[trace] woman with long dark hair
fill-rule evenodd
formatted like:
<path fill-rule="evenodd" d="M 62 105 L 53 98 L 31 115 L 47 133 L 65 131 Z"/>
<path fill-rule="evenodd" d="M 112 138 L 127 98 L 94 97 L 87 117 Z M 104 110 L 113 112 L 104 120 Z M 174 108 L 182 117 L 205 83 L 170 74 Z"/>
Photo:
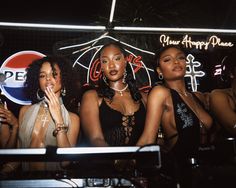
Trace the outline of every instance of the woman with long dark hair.
<path fill-rule="evenodd" d="M 156 144 L 157 141 L 158 131 L 161 128 L 164 138 L 164 145 L 161 147 L 163 156 L 163 168 L 165 175 L 171 177 L 180 183 L 182 187 L 191 187 L 191 159 L 198 159 L 198 149 L 200 145 L 200 129 L 204 128 L 209 130 L 212 124 L 212 119 L 211 117 L 204 108 L 204 97 L 201 92 L 190 92 L 186 87 L 184 78 L 186 71 L 186 54 L 184 49 L 179 45 L 170 45 L 162 48 L 157 52 L 155 64 L 159 79 L 163 80 L 163 85 L 158 85 L 153 87 L 148 96 L 147 108 L 147 112 L 144 131 L 137 145 Z"/>
<path fill-rule="evenodd" d="M 99 57 L 101 65 L 102 75 L 97 89 L 86 91 L 82 98 L 80 113 L 81 121 L 83 130 L 91 145 L 94 146 L 116 146 L 135 145 L 143 130 L 145 115 L 146 94 L 139 91 L 135 83 L 130 66 L 126 60 L 127 54 L 120 42 L 112 42 L 104 45 L 99 52 Z"/>
<path fill-rule="evenodd" d="M 25 84 L 27 91 L 27 93 L 33 104 L 24 106 L 20 109 L 19 118 L 19 127 L 18 148 L 44 148 L 51 146 L 63 148 L 64 147 L 72 147 L 76 145 L 78 135 L 80 128 L 80 124 L 78 115 L 68 111 L 64 104 L 63 98 L 67 95 L 68 84 L 70 84 L 70 77 L 71 71 L 70 66 L 64 58 L 53 56 L 46 56 L 32 62 L 26 70 L 26 80 Z M 69 162 L 22 162 L 22 170 L 35 172 L 40 171 L 53 171 L 60 170 Z M 15 169 L 20 164 L 16 163 L 7 163 L 2 171 L 2 173 L 10 172 Z"/>

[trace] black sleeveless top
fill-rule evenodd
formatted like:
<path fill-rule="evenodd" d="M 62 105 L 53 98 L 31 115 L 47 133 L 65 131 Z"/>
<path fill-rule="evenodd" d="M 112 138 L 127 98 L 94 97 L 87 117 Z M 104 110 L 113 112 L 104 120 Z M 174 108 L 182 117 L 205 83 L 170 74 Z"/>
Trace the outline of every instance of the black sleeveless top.
<path fill-rule="evenodd" d="M 170 89 L 170 91 L 173 103 L 174 112 L 177 134 L 172 136 L 165 141 L 167 141 L 177 136 L 178 136 L 177 142 L 172 149 L 168 152 L 161 152 L 162 158 L 162 162 L 161 173 L 172 178 L 180 183 L 180 187 L 187 188 L 192 187 L 192 175 L 191 164 L 189 159 L 192 158 L 198 159 L 198 149 L 200 145 L 200 122 L 198 118 L 192 110 L 188 106 L 180 96 L 176 90 Z M 197 102 L 199 102 L 198 98 L 192 93 L 193 99 Z"/>
<path fill-rule="evenodd" d="M 137 142 L 143 131 L 144 127 L 146 112 L 146 110 L 142 102 L 140 102 L 140 106 L 138 110 L 132 115 L 124 115 L 120 112 L 109 107 L 103 99 L 102 102 L 99 108 L 99 115 L 102 129 L 106 142 L 111 146 L 132 146 L 136 145 Z"/>
<path fill-rule="evenodd" d="M 180 96 L 177 91 L 170 89 L 171 94 L 173 103 L 175 117 L 175 121 L 178 134 L 178 139 L 175 145 L 172 149 L 176 158 L 179 162 L 187 160 L 192 157 L 197 157 L 198 150 L 200 143 L 200 121 L 193 111 L 192 111 Z M 195 101 L 198 102 L 195 95 L 192 94 L 193 98 L 195 98 Z"/>

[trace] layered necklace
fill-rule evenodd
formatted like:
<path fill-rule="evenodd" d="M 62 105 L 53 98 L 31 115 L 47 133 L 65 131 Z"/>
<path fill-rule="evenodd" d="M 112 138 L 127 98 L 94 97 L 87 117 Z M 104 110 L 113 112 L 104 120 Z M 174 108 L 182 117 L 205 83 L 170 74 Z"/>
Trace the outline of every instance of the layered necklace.
<path fill-rule="evenodd" d="M 123 96 L 123 92 L 128 88 L 128 84 L 126 84 L 126 86 L 122 89 L 118 89 L 111 87 L 110 88 L 117 92 L 122 96 Z"/>

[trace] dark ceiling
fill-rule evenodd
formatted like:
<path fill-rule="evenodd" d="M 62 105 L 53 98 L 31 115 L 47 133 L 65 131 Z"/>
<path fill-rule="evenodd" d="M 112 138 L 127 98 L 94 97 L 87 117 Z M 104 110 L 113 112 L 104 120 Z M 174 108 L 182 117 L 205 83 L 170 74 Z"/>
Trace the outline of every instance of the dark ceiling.
<path fill-rule="evenodd" d="M 172 27 L 193 28 L 236 29 L 236 1 L 232 0 L 182 0 L 117 0 L 116 5 L 113 25 L 126 26 Z M 107 25 L 109 18 L 112 0 L 79 0 L 57 1 L 49 0 L 45 1 L 6 1 L 6 5 L 1 5 L 0 12 L 0 21 L 5 22 L 16 22 L 39 23 L 72 24 L 75 25 Z"/>

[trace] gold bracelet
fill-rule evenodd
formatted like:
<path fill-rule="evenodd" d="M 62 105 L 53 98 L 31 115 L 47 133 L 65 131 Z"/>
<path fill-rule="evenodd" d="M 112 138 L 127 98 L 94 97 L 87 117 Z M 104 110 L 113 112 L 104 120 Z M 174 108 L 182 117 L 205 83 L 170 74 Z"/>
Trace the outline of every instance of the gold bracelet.
<path fill-rule="evenodd" d="M 66 125 L 63 123 L 56 123 L 56 127 L 64 127 Z"/>
<path fill-rule="evenodd" d="M 56 137 L 59 131 L 62 131 L 67 132 L 68 130 L 68 126 L 58 126 L 58 127 L 54 129 L 53 134 L 54 137 Z M 64 125 L 64 124 L 63 123 L 63 125 Z"/>

